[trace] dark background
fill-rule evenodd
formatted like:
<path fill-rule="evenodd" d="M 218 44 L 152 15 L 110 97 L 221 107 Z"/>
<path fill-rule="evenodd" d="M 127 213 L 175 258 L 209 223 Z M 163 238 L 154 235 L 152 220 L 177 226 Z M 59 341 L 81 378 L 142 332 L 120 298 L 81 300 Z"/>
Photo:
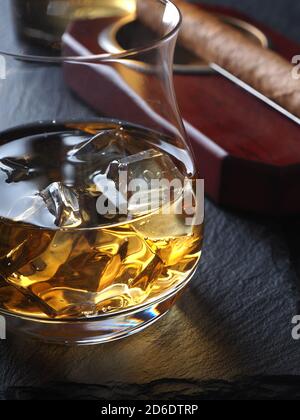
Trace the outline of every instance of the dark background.
<path fill-rule="evenodd" d="M 289 37 L 299 42 L 300 42 L 300 32 L 299 28 L 300 20 L 300 2 L 296 0 L 217 0 L 204 0 L 206 1 L 193 0 L 194 3 L 204 3 L 212 5 L 224 5 L 232 7 L 245 13 L 260 22 L 265 23 Z"/>
<path fill-rule="evenodd" d="M 291 340 L 292 317 L 300 312 L 300 261 L 299 224 L 298 219 L 277 221 L 248 216 L 221 209 L 207 201 L 206 210 L 206 232 L 204 254 L 196 276 L 187 291 L 173 310 L 163 319 L 142 333 L 119 342 L 89 348 L 61 347 L 39 343 L 12 336 L 5 342 L 0 342 L 0 398 L 6 398 L 134 398 L 177 398 L 192 397 L 200 399 L 213 398 L 300 398 L 300 342 Z M 300 4 L 297 0 L 218 0 L 207 3 L 234 6 L 299 42 Z"/>

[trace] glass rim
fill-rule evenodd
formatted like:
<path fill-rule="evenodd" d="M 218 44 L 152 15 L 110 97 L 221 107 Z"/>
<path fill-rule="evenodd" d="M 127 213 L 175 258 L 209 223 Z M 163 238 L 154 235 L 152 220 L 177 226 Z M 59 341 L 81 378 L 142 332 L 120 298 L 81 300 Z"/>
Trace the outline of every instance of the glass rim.
<path fill-rule="evenodd" d="M 178 16 L 176 24 L 172 29 L 162 36 L 144 46 L 125 50 L 115 53 L 108 53 L 94 54 L 82 56 L 51 56 L 37 55 L 23 54 L 0 50 L 0 56 L 13 58 L 24 61 L 51 63 L 62 63 L 66 62 L 75 63 L 110 61 L 111 60 L 126 58 L 150 51 L 157 48 L 165 42 L 170 40 L 174 35 L 178 33 L 181 27 L 183 18 L 180 10 L 172 0 L 155 0 L 156 2 L 172 6 L 176 11 Z"/>

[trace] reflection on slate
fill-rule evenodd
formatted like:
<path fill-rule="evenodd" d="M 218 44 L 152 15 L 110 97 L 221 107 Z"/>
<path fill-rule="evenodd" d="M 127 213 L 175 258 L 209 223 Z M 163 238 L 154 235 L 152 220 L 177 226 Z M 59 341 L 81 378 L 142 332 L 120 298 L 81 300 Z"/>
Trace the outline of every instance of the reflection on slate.
<path fill-rule="evenodd" d="M 0 399 L 79 398 L 103 399 L 158 398 L 166 399 L 187 397 L 199 399 L 234 398 L 299 398 L 300 381 L 299 344 L 291 339 L 292 317 L 300 311 L 300 256 L 299 249 L 300 227 L 291 220 L 285 223 L 262 220 L 224 211 L 207 202 L 206 210 L 207 220 L 204 255 L 197 274 L 178 304 L 167 316 L 144 332 L 123 341 L 95 347 L 58 347 L 35 342 L 19 337 L 9 336 L 7 341 L 0 342 Z M 12 114 L 17 105 L 17 88 L 0 97 L 0 106 L 7 102 Z M 300 6 L 294 2 L 290 9 L 286 9 L 286 26 L 288 31 L 289 13 L 300 17 Z M 263 16 L 269 16 L 275 0 L 258 4 Z M 69 107 L 72 102 L 83 113 L 90 113 L 78 101 L 70 96 Z M 60 106 L 59 97 L 55 98 L 53 93 L 47 106 Z M 243 4 L 256 10 L 258 1 L 244 0 Z M 40 105 L 47 109 L 46 97 Z M 287 0 L 275 2 L 285 6 Z M 30 104 L 30 95 L 24 99 Z M 34 112 L 29 105 L 28 112 Z M 10 122 L 3 121 L 8 127 Z"/>

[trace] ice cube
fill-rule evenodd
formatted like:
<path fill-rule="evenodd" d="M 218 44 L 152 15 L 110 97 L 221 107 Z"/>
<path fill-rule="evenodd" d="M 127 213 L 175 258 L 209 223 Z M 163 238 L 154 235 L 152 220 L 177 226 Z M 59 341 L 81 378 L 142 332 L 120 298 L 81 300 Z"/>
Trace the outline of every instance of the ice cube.
<path fill-rule="evenodd" d="M 130 174 L 130 178 L 136 178 L 143 177 L 144 181 L 150 182 L 154 179 L 156 180 L 160 180 L 163 178 L 170 180 L 177 178 L 181 180 L 184 178 L 180 171 L 172 160 L 170 156 L 158 150 L 152 149 L 148 149 L 150 150 L 143 151 L 127 158 L 120 159 L 120 163 L 122 170 L 126 169 Z"/>
<path fill-rule="evenodd" d="M 130 305 L 142 303 L 145 298 L 145 294 L 139 287 L 131 288 L 124 284 L 115 284 L 108 287 L 104 290 L 97 293 L 93 293 L 88 291 L 62 287 L 58 288 L 49 288 L 44 283 L 40 283 L 36 288 L 36 292 L 41 302 L 44 302 L 44 308 L 47 304 L 48 310 L 48 315 L 61 318 L 74 317 L 92 317 L 101 313 L 110 312 L 114 310 L 127 308 Z"/>
<path fill-rule="evenodd" d="M 114 180 L 107 177 L 107 174 L 102 175 L 101 173 L 95 175 L 93 181 L 94 191 L 91 193 L 95 195 L 95 191 L 98 192 L 98 199 L 96 204 L 97 212 L 101 215 L 107 218 L 114 218 L 118 214 L 127 214 L 127 203 L 125 195 L 118 188 Z"/>
<path fill-rule="evenodd" d="M 7 175 L 6 183 L 14 183 L 22 181 L 27 180 L 33 176 L 36 172 L 35 168 L 30 168 L 27 163 L 26 159 L 6 158 L 0 159 L 0 170 Z"/>
<path fill-rule="evenodd" d="M 49 211 L 55 218 L 55 225 L 59 227 L 76 227 L 82 224 L 82 218 L 80 212 L 79 197 L 75 190 L 71 188 L 66 186 L 60 182 L 55 182 L 50 184 L 46 189 L 39 193 L 43 200 L 46 206 Z"/>
<path fill-rule="evenodd" d="M 26 196 L 19 199 L 15 203 L 10 210 L 7 217 L 17 222 L 24 222 L 33 223 L 39 221 L 48 219 L 48 223 L 50 222 L 49 217 L 49 213 L 46 207 L 42 198 L 36 194 L 34 195 Z M 36 217 L 38 213 L 38 218 Z"/>
<path fill-rule="evenodd" d="M 100 166 L 97 169 L 103 173 L 105 173 L 109 165 L 112 161 L 124 158 L 131 153 L 132 146 L 130 143 L 130 138 L 125 129 L 121 126 L 118 125 L 108 129 L 104 129 L 91 138 L 88 138 L 78 146 L 72 149 L 69 153 L 69 160 L 72 162 L 90 162 L 88 163 L 95 162 Z"/>
<path fill-rule="evenodd" d="M 38 300 L 44 304 L 44 310 L 48 310 L 48 314 L 58 317 L 91 316 L 95 315 L 99 312 L 106 312 L 116 309 L 122 309 L 130 305 L 143 303 L 150 292 L 155 282 L 163 271 L 163 265 L 161 260 L 146 242 L 131 229 L 122 227 L 116 227 L 112 229 L 104 229 L 99 232 L 92 243 L 78 234 L 76 242 L 73 234 L 60 231 L 56 233 L 46 251 L 36 259 L 29 264 L 42 268 L 30 276 L 30 292 Z M 63 274 L 65 278 L 64 283 L 60 280 Z M 23 273 L 24 267 L 18 272 Z M 26 283 L 28 288 L 28 277 Z"/>
<path fill-rule="evenodd" d="M 121 159 L 111 162 L 106 174 L 107 179 L 113 180 L 116 189 L 123 194 L 128 194 L 128 213 L 134 216 L 140 215 L 155 210 L 179 197 L 182 192 L 185 179 L 179 169 L 168 155 L 154 149 L 149 149 Z M 97 186 L 99 178 L 95 177 L 94 181 Z"/>
<path fill-rule="evenodd" d="M 79 197 L 75 190 L 66 186 L 59 182 L 54 182 L 42 191 L 33 195 L 23 197 L 17 201 L 8 214 L 9 218 L 19 222 L 24 222 L 37 224 L 41 226 L 50 227 L 54 224 L 59 227 L 78 227 L 82 222 L 79 204 Z"/>

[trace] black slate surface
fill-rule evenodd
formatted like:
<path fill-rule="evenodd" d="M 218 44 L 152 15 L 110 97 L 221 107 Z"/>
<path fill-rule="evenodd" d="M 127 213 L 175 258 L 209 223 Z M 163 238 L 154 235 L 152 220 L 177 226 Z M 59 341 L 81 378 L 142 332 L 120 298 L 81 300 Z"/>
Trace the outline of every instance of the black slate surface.
<path fill-rule="evenodd" d="M 182 398 L 186 397 L 200 399 L 233 398 L 300 398 L 300 342 L 292 341 L 292 317 L 300 312 L 300 224 L 297 220 L 273 221 L 222 210 L 207 200 L 206 211 L 206 232 L 204 254 L 196 276 L 187 291 L 173 310 L 164 318 L 144 332 L 121 341 L 95 347 L 61 347 L 39 343 L 10 335 L 7 341 L 0 343 L 0 399 L 79 398 L 100 399 Z M 300 14 L 300 4 L 294 0 L 226 0 L 208 2 L 233 5 L 282 31 L 300 42 L 299 26 Z M 10 110 L 4 119 L 0 117 L 0 126 L 9 126 L 9 118 L 14 118 L 15 106 L 14 101 L 18 94 L 18 86 L 14 85 L 4 90 L 0 96 L 0 105 Z M 59 99 L 54 92 L 46 92 L 40 103 L 44 109 L 38 112 L 47 114 L 47 103 L 62 108 Z M 28 101 L 28 112 L 33 116 L 36 110 L 30 108 L 30 99 L 44 74 L 35 70 L 35 78 L 31 78 L 32 88 L 23 100 Z M 21 115 L 18 121 L 26 120 L 27 116 Z"/>

